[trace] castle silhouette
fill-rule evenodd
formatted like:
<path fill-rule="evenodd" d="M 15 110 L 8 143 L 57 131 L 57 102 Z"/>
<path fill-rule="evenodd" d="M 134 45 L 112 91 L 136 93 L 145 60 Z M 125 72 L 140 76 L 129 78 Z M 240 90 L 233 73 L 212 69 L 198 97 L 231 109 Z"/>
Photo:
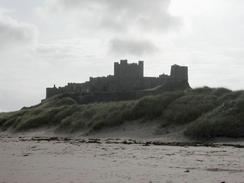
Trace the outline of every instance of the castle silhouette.
<path fill-rule="evenodd" d="M 169 91 L 181 89 L 185 89 L 190 87 L 188 81 L 188 67 L 185 66 L 173 65 L 171 67 L 170 75 L 163 74 L 156 77 L 144 77 L 144 62 L 140 61 L 137 63 L 128 63 L 127 60 L 121 60 L 120 63 L 116 62 L 114 64 L 114 75 L 109 75 L 105 77 L 90 77 L 89 81 L 82 83 L 68 83 L 66 86 L 57 88 L 55 85 L 51 88 L 46 88 L 46 99 L 58 94 L 69 94 L 73 96 L 78 97 L 81 103 L 87 103 L 95 101 L 124 100 L 138 98 L 142 96 L 158 93 L 164 91 Z"/>

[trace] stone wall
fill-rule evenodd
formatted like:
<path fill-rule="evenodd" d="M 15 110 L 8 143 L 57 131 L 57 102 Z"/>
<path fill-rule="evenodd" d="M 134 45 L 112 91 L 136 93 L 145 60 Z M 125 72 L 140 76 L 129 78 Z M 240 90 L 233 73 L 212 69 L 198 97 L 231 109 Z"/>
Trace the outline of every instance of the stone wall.
<path fill-rule="evenodd" d="M 114 76 L 108 76 L 106 77 L 95 77 L 97 78 L 90 77 L 89 84 L 89 91 L 92 92 L 111 92 L 116 90 L 116 85 Z"/>
<path fill-rule="evenodd" d="M 55 85 L 54 86 L 53 88 L 46 88 L 46 98 L 49 98 L 53 96 L 58 94 L 59 92 Z"/>

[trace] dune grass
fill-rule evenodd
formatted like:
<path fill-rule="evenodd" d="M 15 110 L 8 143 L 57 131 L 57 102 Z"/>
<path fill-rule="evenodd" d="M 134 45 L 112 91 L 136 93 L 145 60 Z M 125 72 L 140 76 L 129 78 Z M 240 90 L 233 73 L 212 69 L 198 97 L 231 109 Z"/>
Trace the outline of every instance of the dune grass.
<path fill-rule="evenodd" d="M 225 99 L 230 97 L 233 99 L 231 100 L 227 100 L 216 108 L 203 115 L 191 124 L 190 124 L 185 132 L 186 135 L 195 138 L 204 138 L 227 137 L 234 137 L 232 138 L 244 137 L 244 94 L 240 95 L 237 93 L 232 93 L 231 96 L 229 95 L 224 96 Z M 233 96 L 237 96 L 236 99 L 232 98 Z"/>
<path fill-rule="evenodd" d="M 8 130 L 13 132 L 26 131 L 43 127 L 50 128 L 56 128 L 57 132 L 69 133 L 78 132 L 84 130 L 90 132 L 95 132 L 104 128 L 119 126 L 124 123 L 134 121 L 150 122 L 156 120 L 162 124 L 162 128 L 166 126 L 175 125 L 188 125 L 184 135 L 193 138 L 237 137 L 244 137 L 244 91 L 233 91 L 223 88 L 212 88 L 204 87 L 202 88 L 191 89 L 183 91 L 167 92 L 157 95 L 144 97 L 138 100 L 130 101 L 94 103 L 83 105 L 77 103 L 75 99 L 68 95 L 58 95 L 42 102 L 42 103 L 32 107 L 26 108 L 16 112 L 0 114 L 0 129 L 3 131 Z"/>

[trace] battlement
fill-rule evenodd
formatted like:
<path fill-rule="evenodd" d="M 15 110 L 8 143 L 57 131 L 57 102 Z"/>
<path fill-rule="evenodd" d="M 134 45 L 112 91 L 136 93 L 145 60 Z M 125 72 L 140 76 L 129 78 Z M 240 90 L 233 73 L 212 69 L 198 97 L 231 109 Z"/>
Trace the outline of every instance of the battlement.
<path fill-rule="evenodd" d="M 144 65 L 143 61 L 139 61 L 137 65 L 137 63 L 128 63 L 128 61 L 126 60 L 120 60 L 120 63 L 116 62 L 114 64 L 114 77 L 117 78 L 125 78 L 129 79 L 138 78 L 143 78 L 143 72 L 144 74 L 143 68 L 144 70 Z"/>

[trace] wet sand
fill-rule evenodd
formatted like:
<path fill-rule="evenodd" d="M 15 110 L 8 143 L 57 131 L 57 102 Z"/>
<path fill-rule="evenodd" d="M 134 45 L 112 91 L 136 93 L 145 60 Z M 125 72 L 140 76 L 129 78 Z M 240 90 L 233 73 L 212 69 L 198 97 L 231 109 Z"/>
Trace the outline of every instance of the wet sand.
<path fill-rule="evenodd" d="M 97 182 L 109 183 L 116 182 L 139 182 L 144 183 L 155 182 L 165 182 L 169 183 L 178 182 L 214 182 L 218 183 L 225 182 L 244 182 L 244 149 L 230 146 L 177 146 L 173 144 L 167 145 L 150 145 L 130 143 L 124 143 L 125 141 L 109 139 L 107 141 L 120 141 L 120 143 L 109 143 L 95 139 L 88 141 L 65 139 L 61 140 L 56 138 L 49 139 L 21 138 L 9 138 L 1 137 L 0 144 L 0 183 L 42 183 L 50 182 L 54 183 Z"/>

